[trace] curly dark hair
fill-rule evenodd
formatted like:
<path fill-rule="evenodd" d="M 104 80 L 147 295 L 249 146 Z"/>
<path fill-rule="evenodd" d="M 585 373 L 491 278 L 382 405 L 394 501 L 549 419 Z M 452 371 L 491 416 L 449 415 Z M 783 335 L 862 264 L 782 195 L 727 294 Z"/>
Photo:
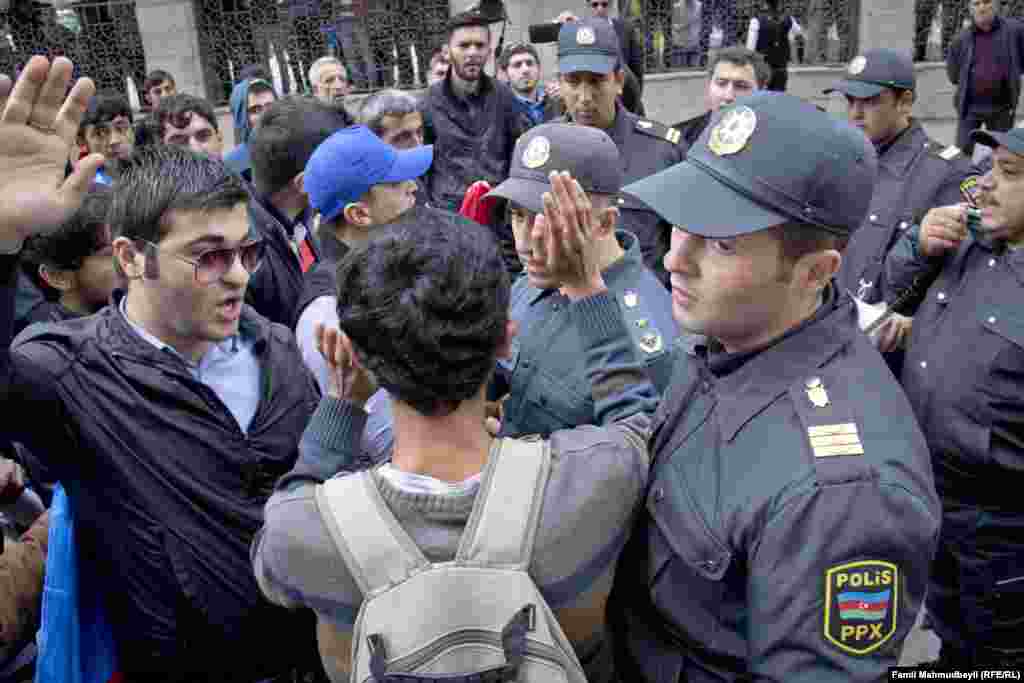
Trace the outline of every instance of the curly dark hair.
<path fill-rule="evenodd" d="M 350 251 L 337 270 L 339 326 L 351 339 L 361 362 L 393 397 L 427 416 L 443 416 L 455 411 L 461 402 L 473 398 L 494 373 L 497 349 L 505 338 L 511 285 L 498 246 L 489 230 L 450 212 L 427 207 L 415 207 L 384 229 L 364 247 Z"/>

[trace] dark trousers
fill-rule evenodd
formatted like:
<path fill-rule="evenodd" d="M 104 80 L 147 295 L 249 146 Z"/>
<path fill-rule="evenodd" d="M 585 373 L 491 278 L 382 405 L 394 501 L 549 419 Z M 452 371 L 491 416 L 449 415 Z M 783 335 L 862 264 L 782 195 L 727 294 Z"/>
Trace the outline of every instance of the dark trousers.
<path fill-rule="evenodd" d="M 941 667 L 997 669 L 1024 669 L 1024 650 L 1020 644 L 1024 627 L 1024 519 L 1019 516 L 989 514 L 977 508 L 959 507 L 945 511 L 938 550 L 933 562 L 926 604 L 933 630 L 942 642 Z"/>
<path fill-rule="evenodd" d="M 766 89 L 770 91 L 785 92 L 787 87 L 788 77 L 788 70 L 786 66 L 773 67 L 771 69 L 771 76 L 767 84 Z"/>
<path fill-rule="evenodd" d="M 969 159 L 973 155 L 974 145 L 970 138 L 970 133 L 984 124 L 990 131 L 1006 131 L 1014 126 L 1015 110 L 1011 107 L 1007 107 L 993 110 L 981 111 L 974 111 L 969 108 L 965 115 L 959 121 L 956 144 Z"/>

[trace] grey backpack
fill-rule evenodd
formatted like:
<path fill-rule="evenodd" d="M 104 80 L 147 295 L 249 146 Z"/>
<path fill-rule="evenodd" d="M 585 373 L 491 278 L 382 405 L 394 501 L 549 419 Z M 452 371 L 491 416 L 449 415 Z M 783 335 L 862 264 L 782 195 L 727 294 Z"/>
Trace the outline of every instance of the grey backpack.
<path fill-rule="evenodd" d="M 331 480 L 317 488 L 317 505 L 347 566 L 364 597 L 353 631 L 351 682 L 356 683 L 495 683 L 514 680 L 519 683 L 587 683 L 572 647 L 528 572 L 543 494 L 550 470 L 548 442 L 504 439 L 484 470 L 480 490 L 453 561 L 431 563 L 400 525 L 381 496 L 370 471 Z"/>

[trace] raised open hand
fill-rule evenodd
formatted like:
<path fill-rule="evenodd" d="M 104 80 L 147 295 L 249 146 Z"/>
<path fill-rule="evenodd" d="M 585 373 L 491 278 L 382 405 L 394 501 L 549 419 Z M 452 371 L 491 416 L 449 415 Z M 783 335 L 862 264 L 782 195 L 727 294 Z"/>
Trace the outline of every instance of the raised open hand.
<path fill-rule="evenodd" d="M 349 400 L 363 407 L 377 389 L 372 377 L 359 362 L 349 339 L 344 333 L 335 327 L 318 324 L 315 331 L 318 349 L 328 365 L 328 395 L 334 398 Z"/>
<path fill-rule="evenodd" d="M 31 57 L 13 88 L 8 77 L 0 79 L 0 208 L 0 249 L 10 251 L 28 236 L 55 229 L 81 205 L 82 199 L 103 160 L 102 155 L 93 155 L 83 160 L 73 174 L 65 180 L 64 172 L 70 149 L 75 143 L 81 119 L 96 89 L 90 79 L 80 79 L 65 97 L 74 66 L 69 59 L 59 57 L 51 64 L 44 56 Z"/>
<path fill-rule="evenodd" d="M 552 172 L 549 177 L 553 190 L 543 195 L 544 213 L 536 219 L 542 235 L 547 272 L 561 283 L 561 290 L 571 299 L 581 298 L 606 289 L 600 270 L 597 246 L 595 238 L 596 226 L 596 216 L 589 198 L 578 182 L 566 172 Z"/>

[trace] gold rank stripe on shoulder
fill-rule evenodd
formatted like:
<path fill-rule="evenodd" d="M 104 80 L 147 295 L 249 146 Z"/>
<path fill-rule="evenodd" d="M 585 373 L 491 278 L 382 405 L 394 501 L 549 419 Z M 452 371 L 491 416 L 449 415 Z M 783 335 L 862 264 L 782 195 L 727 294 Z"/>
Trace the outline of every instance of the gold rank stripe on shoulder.
<path fill-rule="evenodd" d="M 960 155 L 961 151 L 958 147 L 954 146 L 949 146 L 942 150 L 939 154 L 940 157 L 948 161 L 953 159 Z"/>
<path fill-rule="evenodd" d="M 838 424 L 814 426 L 807 428 L 814 457 L 827 457 L 845 455 L 862 455 L 864 452 L 857 428 L 856 423 L 838 423 Z"/>
<path fill-rule="evenodd" d="M 679 130 L 671 127 L 667 129 L 666 135 L 666 139 L 673 144 L 678 144 L 681 138 Z"/>

